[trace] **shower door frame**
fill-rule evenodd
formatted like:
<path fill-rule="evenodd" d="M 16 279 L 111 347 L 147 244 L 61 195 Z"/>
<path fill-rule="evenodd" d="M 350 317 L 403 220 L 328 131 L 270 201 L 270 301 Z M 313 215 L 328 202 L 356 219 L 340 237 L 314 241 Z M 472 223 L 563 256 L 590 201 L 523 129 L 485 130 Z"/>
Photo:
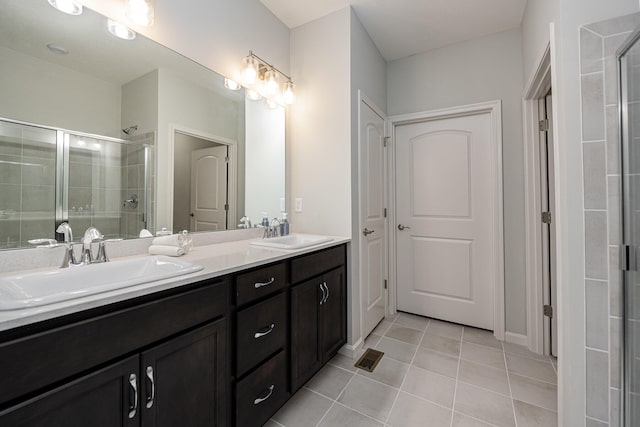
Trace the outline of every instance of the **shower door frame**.
<path fill-rule="evenodd" d="M 16 124 L 18 125 L 50 130 L 56 132 L 56 146 L 55 151 L 56 155 L 54 224 L 53 233 L 57 241 L 62 241 L 64 235 L 54 232 L 61 223 L 69 221 L 69 209 L 68 205 L 70 178 L 69 177 L 69 158 L 70 148 L 69 135 L 90 138 L 124 145 L 134 143 L 138 144 L 144 148 L 145 168 L 144 184 L 145 188 L 145 194 L 142 199 L 143 209 L 143 221 L 147 224 L 149 220 L 148 210 L 149 202 L 149 177 L 151 156 L 149 150 L 152 146 L 145 143 L 139 143 L 102 135 L 94 134 L 51 126 L 38 124 L 4 117 L 0 117 L 0 121 Z"/>
<path fill-rule="evenodd" d="M 630 170 L 629 155 L 629 112 L 627 107 L 628 99 L 626 90 L 628 81 L 627 74 L 627 59 L 626 55 L 629 51 L 640 39 L 640 27 L 633 32 L 633 33 L 620 47 L 616 52 L 617 74 L 619 78 L 618 85 L 618 118 L 621 164 L 621 184 L 622 188 L 621 209 L 621 246 L 620 257 L 622 274 L 623 300 L 622 306 L 623 318 L 622 327 L 623 347 L 620 355 L 622 368 L 620 373 L 622 386 L 620 404 L 620 412 L 623 417 L 622 424 L 626 427 L 631 427 L 631 409 L 627 402 L 627 397 L 630 393 L 630 383 L 632 351 L 627 335 L 629 331 L 628 324 L 628 317 L 629 311 L 626 306 L 628 300 L 629 274 L 633 272 L 639 273 L 636 253 L 637 249 L 631 245 L 631 230 L 627 223 L 631 218 L 630 185 L 626 182 Z"/>

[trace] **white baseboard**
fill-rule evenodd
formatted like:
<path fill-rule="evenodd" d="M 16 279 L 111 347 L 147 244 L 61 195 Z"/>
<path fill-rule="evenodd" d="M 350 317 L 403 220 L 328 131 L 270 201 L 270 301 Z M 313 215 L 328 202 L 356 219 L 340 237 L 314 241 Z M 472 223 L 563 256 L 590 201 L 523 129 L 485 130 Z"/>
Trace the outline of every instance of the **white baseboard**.
<path fill-rule="evenodd" d="M 361 337 L 358 341 L 352 345 L 346 344 L 338 351 L 338 353 L 344 355 L 353 359 L 355 356 L 362 348 L 364 341 Z"/>
<path fill-rule="evenodd" d="M 518 334 L 510 332 L 505 332 L 505 340 L 506 342 L 515 344 L 523 346 L 528 348 L 528 339 L 527 335 Z"/>

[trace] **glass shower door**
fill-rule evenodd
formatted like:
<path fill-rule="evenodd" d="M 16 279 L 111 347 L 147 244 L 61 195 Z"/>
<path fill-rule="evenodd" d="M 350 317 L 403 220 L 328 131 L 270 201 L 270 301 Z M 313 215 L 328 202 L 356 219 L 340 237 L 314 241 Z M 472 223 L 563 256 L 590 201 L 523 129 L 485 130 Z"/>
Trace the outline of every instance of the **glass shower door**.
<path fill-rule="evenodd" d="M 622 151 L 623 215 L 623 250 L 622 255 L 624 274 L 624 366 L 623 373 L 624 394 L 623 398 L 625 427 L 640 426 L 640 265 L 638 261 L 640 257 L 640 41 L 640 31 L 637 31 L 622 47 L 618 53 L 620 76 L 620 106 Z"/>

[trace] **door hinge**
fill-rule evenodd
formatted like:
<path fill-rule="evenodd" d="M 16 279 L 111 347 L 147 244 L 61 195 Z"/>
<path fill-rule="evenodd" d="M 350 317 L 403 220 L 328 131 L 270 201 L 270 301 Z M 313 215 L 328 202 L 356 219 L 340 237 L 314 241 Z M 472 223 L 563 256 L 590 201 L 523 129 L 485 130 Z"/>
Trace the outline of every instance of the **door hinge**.
<path fill-rule="evenodd" d="M 624 245 L 620 245 L 620 269 L 623 271 L 636 271 L 637 269 L 636 255 L 634 246 Z"/>
<path fill-rule="evenodd" d="M 387 145 L 390 139 L 390 137 L 384 137 L 383 140 L 383 146 L 386 147 L 387 147 Z"/>
<path fill-rule="evenodd" d="M 549 129 L 549 121 L 548 119 L 544 119 L 539 121 L 539 131 L 543 132 L 547 132 Z"/>
<path fill-rule="evenodd" d="M 383 214 L 384 212 L 384 218 L 387 218 L 387 208 L 384 208 Z"/>
<path fill-rule="evenodd" d="M 544 305 L 543 308 L 543 312 L 544 316 L 551 318 L 553 318 L 553 309 L 551 305 Z"/>
<path fill-rule="evenodd" d="M 551 212 L 542 212 L 542 222 L 545 224 L 551 224 L 552 221 Z"/>
<path fill-rule="evenodd" d="M 229 210 L 229 206 L 230 205 L 226 204 L 224 206 L 225 211 L 228 211 Z"/>
<path fill-rule="evenodd" d="M 225 162 L 228 163 L 229 163 L 229 158 L 227 155 L 225 158 Z"/>
<path fill-rule="evenodd" d="M 387 289 L 388 283 L 387 285 L 387 281 L 385 278 L 384 283 L 384 289 Z"/>

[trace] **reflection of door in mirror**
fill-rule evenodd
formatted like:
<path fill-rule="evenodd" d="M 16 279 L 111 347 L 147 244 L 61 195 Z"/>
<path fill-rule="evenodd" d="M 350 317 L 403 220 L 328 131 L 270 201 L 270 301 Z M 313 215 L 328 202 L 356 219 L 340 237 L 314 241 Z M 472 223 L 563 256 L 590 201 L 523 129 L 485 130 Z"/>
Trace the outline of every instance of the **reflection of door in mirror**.
<path fill-rule="evenodd" d="M 174 189 L 173 230 L 206 231 L 228 230 L 229 218 L 229 202 L 232 190 L 229 185 L 229 161 L 232 161 L 229 151 L 229 146 L 225 144 L 206 137 L 186 134 L 176 131 L 174 137 L 174 171 L 182 171 L 174 174 Z"/>

